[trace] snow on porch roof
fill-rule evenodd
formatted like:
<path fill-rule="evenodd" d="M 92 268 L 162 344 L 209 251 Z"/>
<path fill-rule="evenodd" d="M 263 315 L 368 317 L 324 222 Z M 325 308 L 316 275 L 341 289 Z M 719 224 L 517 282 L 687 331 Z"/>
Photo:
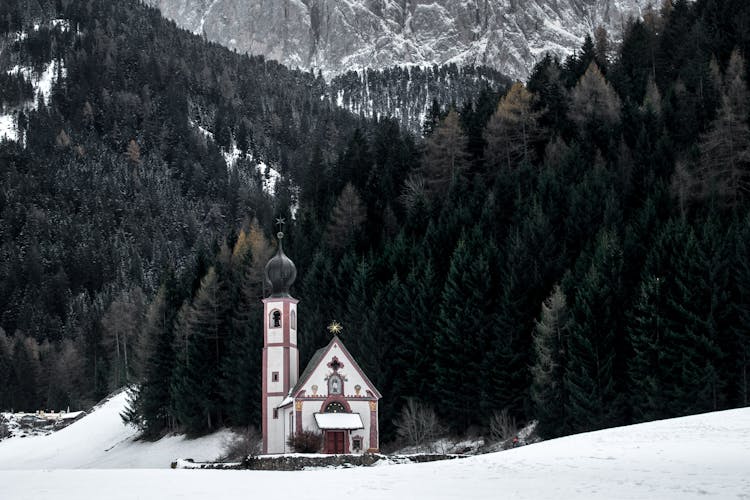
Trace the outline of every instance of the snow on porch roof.
<path fill-rule="evenodd" d="M 322 430 L 330 429 L 345 430 L 351 430 L 364 428 L 360 415 L 357 413 L 315 413 L 314 416 L 318 427 Z"/>

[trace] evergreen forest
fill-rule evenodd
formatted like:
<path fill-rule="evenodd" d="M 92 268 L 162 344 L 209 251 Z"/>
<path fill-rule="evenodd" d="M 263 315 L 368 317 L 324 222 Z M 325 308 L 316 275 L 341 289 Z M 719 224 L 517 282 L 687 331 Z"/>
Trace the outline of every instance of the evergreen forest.
<path fill-rule="evenodd" d="M 431 406 L 453 434 L 483 433 L 494 415 L 504 411 L 521 423 L 537 418 L 541 435 L 548 437 L 750 404 L 750 4 L 742 0 L 670 0 L 628 24 L 622 43 L 615 44 L 599 29 L 569 59 L 542 58 L 526 83 L 512 83 L 491 69 L 450 67 L 346 74 L 329 83 L 314 73 L 291 70 L 265 58 L 236 53 L 180 29 L 137 0 L 4 0 L 0 5 L 0 115 L 12 116 L 17 138 L 0 140 L 0 409 L 86 408 L 123 385 L 134 390 L 126 417 L 152 439 L 175 430 L 198 436 L 224 426 L 260 426 L 263 268 L 276 249 L 276 217 L 286 219 L 284 248 L 299 270 L 292 294 L 299 299 L 300 367 L 330 339 L 325 327 L 334 319 L 343 325 L 342 339 L 381 393 L 380 424 L 383 442 L 395 440 L 394 420 L 410 398 Z M 49 96 L 35 95 L 34 84 L 45 71 L 55 74 Z"/>

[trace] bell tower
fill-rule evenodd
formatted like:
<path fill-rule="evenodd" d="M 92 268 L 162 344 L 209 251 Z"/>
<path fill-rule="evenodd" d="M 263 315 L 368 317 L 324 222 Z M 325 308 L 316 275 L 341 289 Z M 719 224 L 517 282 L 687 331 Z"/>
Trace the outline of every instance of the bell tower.
<path fill-rule="evenodd" d="M 282 241 L 284 236 L 283 232 L 279 231 L 277 253 L 270 259 L 265 268 L 265 279 L 272 292 L 264 301 L 264 343 L 262 357 L 262 425 L 263 453 L 273 454 L 285 452 L 285 422 L 278 408 L 287 396 L 290 390 L 297 382 L 299 374 L 297 340 L 297 300 L 288 293 L 295 280 L 297 272 L 294 263 L 283 252 Z M 284 220 L 278 218 L 277 223 L 283 227 Z"/>

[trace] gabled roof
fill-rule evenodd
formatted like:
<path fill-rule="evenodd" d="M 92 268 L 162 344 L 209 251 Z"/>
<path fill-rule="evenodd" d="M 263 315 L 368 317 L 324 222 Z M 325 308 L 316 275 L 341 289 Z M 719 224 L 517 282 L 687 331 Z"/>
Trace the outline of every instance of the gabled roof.
<path fill-rule="evenodd" d="M 290 397 L 296 397 L 296 395 L 304 386 L 312 375 L 314 371 L 320 363 L 326 356 L 327 353 L 331 350 L 334 343 L 338 342 L 341 349 L 351 362 L 353 367 L 360 375 L 368 386 L 371 388 L 374 395 L 379 400 L 382 396 L 374 385 L 363 371 L 354 358 L 345 346 L 340 337 L 334 336 L 326 347 L 317 350 L 314 354 L 303 372 L 299 378 L 297 383 L 290 393 Z"/>

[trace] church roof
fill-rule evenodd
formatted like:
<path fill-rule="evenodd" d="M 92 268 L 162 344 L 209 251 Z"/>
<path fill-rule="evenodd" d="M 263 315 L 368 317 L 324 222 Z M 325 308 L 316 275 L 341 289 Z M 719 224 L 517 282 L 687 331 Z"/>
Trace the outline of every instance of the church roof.
<path fill-rule="evenodd" d="M 362 377 L 367 385 L 371 388 L 374 395 L 379 400 L 382 396 L 372 383 L 345 346 L 340 337 L 334 335 L 328 345 L 317 350 L 313 355 L 295 386 L 290 392 L 290 397 L 296 397 L 296 395 L 304 386 L 312 375 L 314 371 L 327 354 L 331 349 L 333 344 L 337 342 L 343 352 L 349 359 L 353 367 Z"/>
<path fill-rule="evenodd" d="M 316 413 L 313 415 L 320 430 L 331 429 L 352 430 L 365 428 L 359 413 Z"/>

